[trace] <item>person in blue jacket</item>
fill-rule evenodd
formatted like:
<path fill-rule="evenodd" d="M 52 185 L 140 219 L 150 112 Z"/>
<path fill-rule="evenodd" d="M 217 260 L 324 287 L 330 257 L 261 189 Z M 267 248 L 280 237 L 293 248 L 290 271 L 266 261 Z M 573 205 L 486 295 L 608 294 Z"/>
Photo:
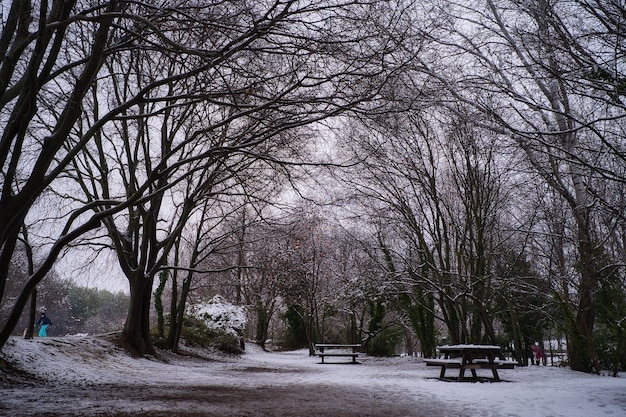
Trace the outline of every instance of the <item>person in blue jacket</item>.
<path fill-rule="evenodd" d="M 52 325 L 52 323 L 50 319 L 46 316 L 46 312 L 42 311 L 39 319 L 37 320 L 36 325 L 41 326 L 39 332 L 38 336 L 41 337 L 47 337 L 47 327 Z"/>

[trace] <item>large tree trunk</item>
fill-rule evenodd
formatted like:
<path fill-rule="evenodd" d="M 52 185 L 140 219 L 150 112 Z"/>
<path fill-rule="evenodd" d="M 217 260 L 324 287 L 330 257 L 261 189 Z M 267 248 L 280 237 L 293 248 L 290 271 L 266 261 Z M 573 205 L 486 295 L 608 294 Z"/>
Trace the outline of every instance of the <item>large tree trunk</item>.
<path fill-rule="evenodd" d="M 8 340 L 16 326 L 27 302 L 32 293 L 41 279 L 41 277 L 37 278 L 31 278 L 24 286 L 20 294 L 14 303 L 14 306 L 0 331 L 0 351 Z"/>
<path fill-rule="evenodd" d="M 138 272 L 137 276 L 130 278 L 130 305 L 123 332 L 123 337 L 139 354 L 155 354 L 150 333 L 150 314 L 151 293 L 153 277 L 145 276 L 142 272 Z"/>
<path fill-rule="evenodd" d="M 516 312 L 513 304 L 511 295 L 509 294 L 507 297 L 507 304 L 509 311 L 512 329 L 512 333 L 514 345 L 514 358 L 517 362 L 523 366 L 528 366 L 528 358 L 525 354 L 523 347 L 523 343 L 518 320 Z"/>
<path fill-rule="evenodd" d="M 597 276 L 593 251 L 593 245 L 589 236 L 588 221 L 584 213 L 577 216 L 578 230 L 578 247 L 580 258 L 580 280 L 578 292 L 578 307 L 574 324 L 576 334 L 571 336 L 571 345 L 568 349 L 570 365 L 573 370 L 599 373 L 600 369 L 593 340 L 593 331 L 595 320 L 595 299 L 594 294 L 597 283 Z"/>
<path fill-rule="evenodd" d="M 24 336 L 25 339 L 31 339 L 34 337 L 34 333 L 35 321 L 37 320 L 36 313 L 37 290 L 36 287 L 32 290 L 31 296 L 31 300 L 29 314 L 29 322 L 27 328 L 26 334 Z"/>
<path fill-rule="evenodd" d="M 436 354 L 436 347 L 437 343 L 436 339 L 435 322 L 435 308 L 434 297 L 428 293 L 422 295 L 423 304 L 419 305 L 417 313 L 419 317 L 420 328 L 414 329 L 417 333 L 421 346 L 423 357 L 430 358 L 434 357 Z"/>
<path fill-rule="evenodd" d="M 258 344 L 265 349 L 265 343 L 268 337 L 270 323 L 274 312 L 275 305 L 274 301 L 269 302 L 269 306 L 265 306 L 260 298 L 256 303 L 255 308 L 256 313 L 257 311 L 257 321 L 255 339 Z"/>
<path fill-rule="evenodd" d="M 443 319 L 448 330 L 448 344 L 458 344 L 462 342 L 461 329 L 462 326 L 454 304 L 446 294 L 443 291 L 440 295 L 438 302 L 442 311 Z"/>

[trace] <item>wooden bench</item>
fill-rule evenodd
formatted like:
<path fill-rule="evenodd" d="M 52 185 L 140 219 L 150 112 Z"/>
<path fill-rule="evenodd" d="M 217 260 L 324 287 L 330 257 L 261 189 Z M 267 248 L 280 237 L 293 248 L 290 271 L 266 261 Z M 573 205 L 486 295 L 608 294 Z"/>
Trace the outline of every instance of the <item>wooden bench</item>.
<path fill-rule="evenodd" d="M 496 359 L 495 358 L 494 363 L 495 364 L 497 369 L 514 369 L 515 366 L 519 365 L 517 361 L 513 361 Z M 472 362 L 475 364 L 481 364 L 490 365 L 488 360 L 486 359 L 477 359 Z M 490 367 L 486 365 L 486 368 L 476 368 L 479 369 L 490 369 Z"/>
<path fill-rule="evenodd" d="M 458 359 L 423 359 L 427 366 L 441 366 L 440 379 L 444 379 L 445 375 L 446 369 L 459 369 L 461 366 L 461 362 L 460 358 Z"/>
<path fill-rule="evenodd" d="M 496 361 L 498 370 L 499 369 L 514 369 L 514 367 L 520 364 L 516 361 L 509 361 L 503 360 L 501 361 Z"/>
<path fill-rule="evenodd" d="M 350 363 L 357 363 L 356 358 L 361 354 L 356 350 L 362 346 L 359 344 L 315 344 L 316 355 L 321 358 L 321 363 L 324 365 L 326 357 L 351 357 L 352 359 Z M 341 351 L 330 352 L 326 351 L 328 349 L 337 349 Z M 351 349 L 351 352 L 346 351 Z"/>

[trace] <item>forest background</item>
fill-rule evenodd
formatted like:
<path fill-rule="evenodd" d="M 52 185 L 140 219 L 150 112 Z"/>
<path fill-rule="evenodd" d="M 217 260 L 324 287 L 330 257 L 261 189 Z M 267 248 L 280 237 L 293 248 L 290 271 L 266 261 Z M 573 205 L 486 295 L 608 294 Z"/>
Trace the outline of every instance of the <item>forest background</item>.
<path fill-rule="evenodd" d="M 0 175 L 0 348 L 12 334 L 21 334 L 20 318 L 31 324 L 44 303 L 52 317 L 58 304 L 78 308 L 78 298 L 54 299 L 53 289 L 75 276 L 123 275 L 129 286 L 122 336 L 137 352 L 154 353 L 154 341 L 175 352 L 189 323 L 188 307 L 220 296 L 248 311 L 247 335 L 262 345 L 274 338 L 285 346 L 309 346 L 318 341 L 361 341 L 370 354 L 389 354 L 401 343 L 430 357 L 439 343 L 488 343 L 504 345 L 523 364 L 530 344 L 555 340 L 566 349 L 569 366 L 582 372 L 621 371 L 626 365 L 626 258 L 624 113 L 624 3 L 616 0 L 354 1 L 350 0 L 200 1 L 2 1 L 0 48 Z"/>

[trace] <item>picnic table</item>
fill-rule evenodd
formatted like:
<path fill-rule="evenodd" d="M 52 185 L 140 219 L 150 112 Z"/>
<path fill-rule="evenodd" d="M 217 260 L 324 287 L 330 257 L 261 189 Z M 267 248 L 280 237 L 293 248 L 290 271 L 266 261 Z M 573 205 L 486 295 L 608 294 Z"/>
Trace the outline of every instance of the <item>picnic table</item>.
<path fill-rule="evenodd" d="M 444 359 L 425 359 L 427 366 L 441 366 L 440 379 L 445 379 L 445 373 L 447 369 L 459 369 L 458 381 L 468 380 L 465 375 L 465 370 L 470 370 L 472 376 L 469 380 L 478 382 L 477 369 L 488 369 L 492 371 L 493 381 L 501 381 L 497 369 L 512 369 L 518 363 L 514 361 L 509 361 L 505 359 L 499 346 L 491 345 L 459 344 L 461 345 L 449 345 L 441 346 L 437 348 L 440 353 L 444 355 Z"/>
<path fill-rule="evenodd" d="M 359 344 L 341 344 L 323 343 L 315 344 L 316 355 L 321 358 L 321 363 L 324 364 L 324 357 L 351 357 L 352 359 L 351 363 L 357 363 L 356 359 L 360 354 L 357 350 L 362 346 Z M 328 352 L 327 350 L 333 350 L 332 352 Z"/>

